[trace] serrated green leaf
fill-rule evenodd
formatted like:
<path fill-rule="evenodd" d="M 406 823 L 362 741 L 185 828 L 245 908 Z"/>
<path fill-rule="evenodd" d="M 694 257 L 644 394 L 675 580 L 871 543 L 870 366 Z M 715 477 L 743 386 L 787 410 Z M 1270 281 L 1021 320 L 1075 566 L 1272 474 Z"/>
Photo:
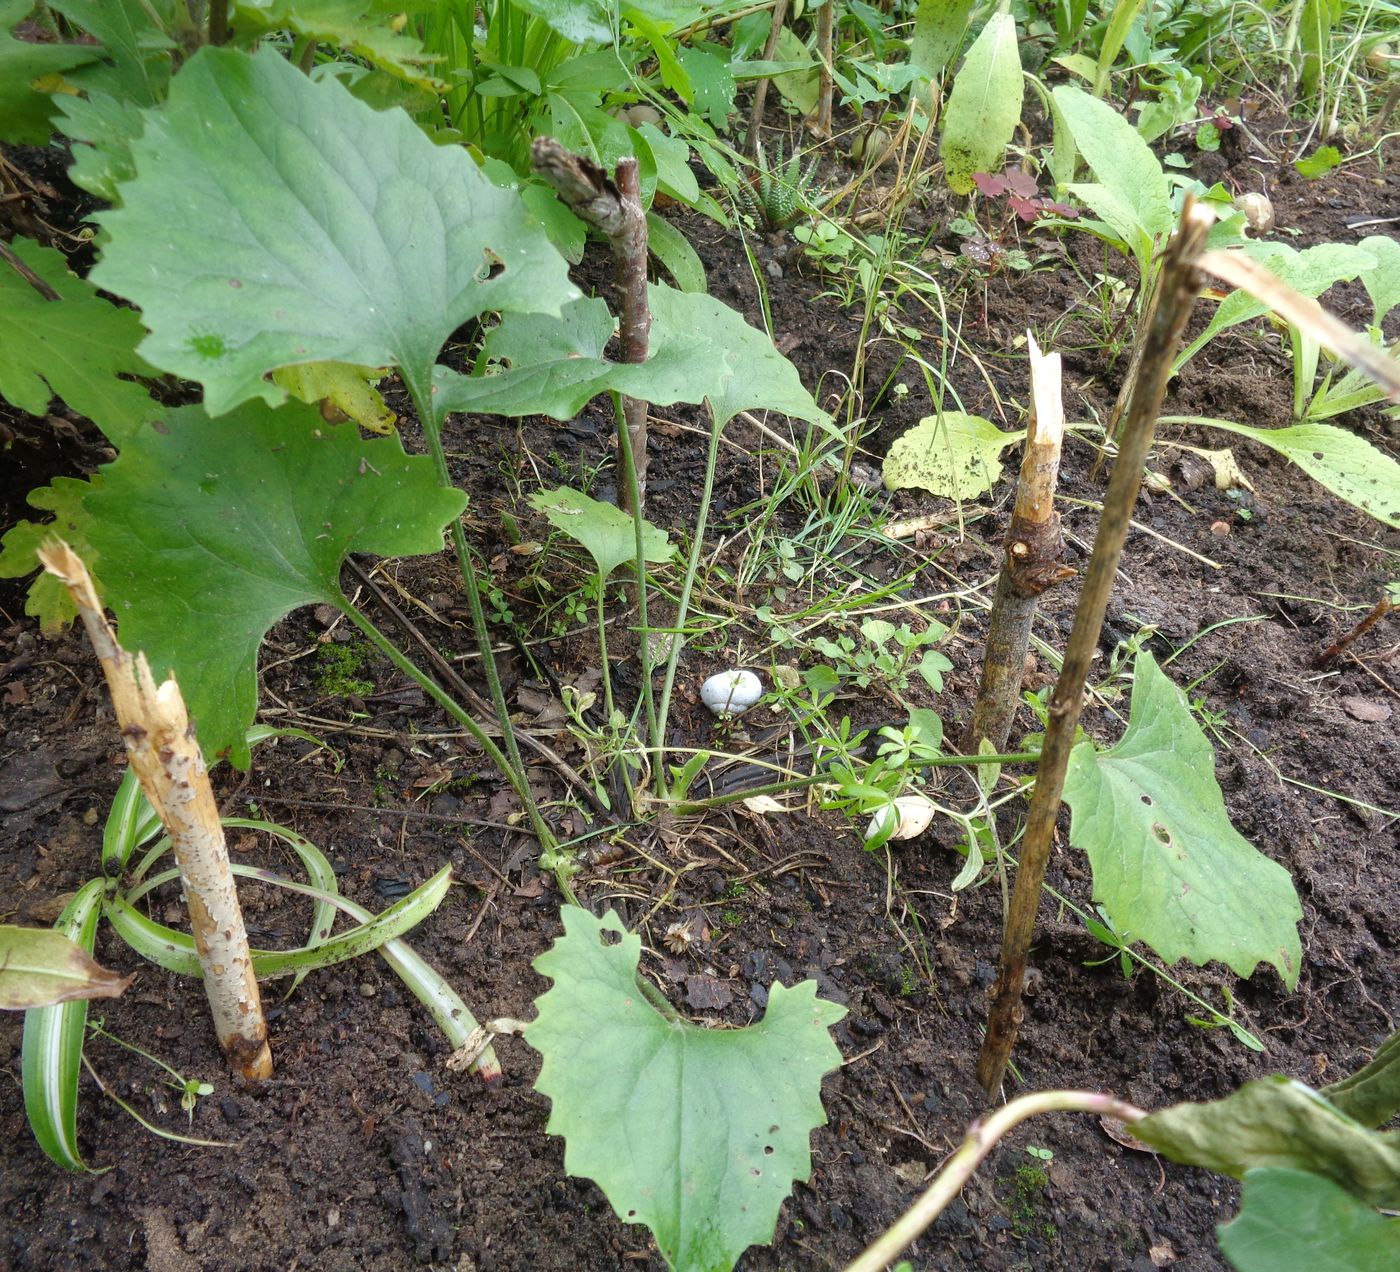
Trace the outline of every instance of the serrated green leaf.
<path fill-rule="evenodd" d="M 175 671 L 207 756 L 228 752 L 236 768 L 248 767 L 247 733 L 257 704 L 256 655 L 264 634 L 281 617 L 305 603 L 346 604 L 337 584 L 341 565 L 351 551 L 403 556 L 441 550 L 443 527 L 465 507 L 464 495 L 439 486 L 431 459 L 407 456 L 397 438 L 362 440 L 350 425 L 327 426 L 312 409 L 293 403 L 277 411 L 252 401 L 214 421 L 195 406 L 169 412 L 162 428 L 144 427 L 126 444 L 117 462 L 103 470 L 104 486 L 86 499 L 94 520 L 90 538 L 101 555 L 108 596 L 127 647 L 145 651 L 158 680 Z"/>
<path fill-rule="evenodd" d="M 52 94 L 35 90 L 35 82 L 45 83 L 51 78 L 57 88 L 61 72 L 93 62 L 102 54 L 95 46 L 68 44 L 43 44 L 17 40 L 12 35 L 14 28 L 27 17 L 34 7 L 33 0 L 0 0 L 0 141 L 39 145 L 47 142 L 51 132 L 51 120 L 56 108 Z"/>
<path fill-rule="evenodd" d="M 565 1136 L 565 1170 L 597 1181 L 623 1222 L 648 1225 L 670 1267 L 692 1272 L 728 1272 L 748 1245 L 771 1241 L 779 1208 L 795 1179 L 806 1179 L 811 1170 L 808 1134 L 826 1121 L 820 1098 L 821 1077 L 842 1060 L 827 1031 L 846 1012 L 816 997 L 813 981 L 789 989 L 773 984 L 763 1022 L 740 1030 L 704 1029 L 664 1017 L 648 1003 L 636 983 L 641 942 L 611 912 L 601 920 L 572 905 L 561 911 L 565 933 L 533 966 L 555 983 L 536 1003 L 538 1016 L 525 1038 L 544 1057 L 536 1088 L 552 1100 L 548 1132 Z"/>
<path fill-rule="evenodd" d="M 143 333 L 138 315 L 103 300 L 89 283 L 69 273 L 62 253 L 18 237 L 12 245 L 17 255 L 58 294 L 59 300 L 48 300 L 13 269 L 0 269 L 0 396 L 30 414 L 44 416 L 55 394 L 74 410 L 92 420 L 116 446 L 143 423 L 161 414 L 161 409 L 141 386 L 119 376 L 153 376 L 155 371 L 135 352 Z"/>
<path fill-rule="evenodd" d="M 49 929 L 0 924 L 0 1010 L 24 1010 L 72 1001 L 119 996 L 130 983 L 131 976 L 122 976 L 98 965 L 91 954 L 62 933 Z"/>
<path fill-rule="evenodd" d="M 939 152 L 944 163 L 946 183 L 955 194 L 969 194 L 973 187 L 973 173 L 1000 171 L 1005 150 L 1020 120 L 1024 89 L 1015 22 L 1009 11 L 994 13 L 970 48 L 958 72 L 943 115 Z"/>
<path fill-rule="evenodd" d="M 517 0 L 519 8 L 544 20 L 548 27 L 573 44 L 603 43 L 610 42 L 613 33 L 612 22 L 613 7 L 605 0 Z"/>
<path fill-rule="evenodd" d="M 394 29 L 392 22 L 405 11 L 401 2 L 387 4 L 379 0 L 235 0 L 231 17 L 235 31 L 251 35 L 286 30 L 321 44 L 333 44 L 351 55 L 418 86 L 436 91 L 447 86 L 432 73 L 439 58 L 426 50 L 418 39 Z"/>
<path fill-rule="evenodd" d="M 1257 428 L 1222 419 L 1198 417 L 1162 417 L 1161 423 L 1195 423 L 1248 437 L 1286 457 L 1328 490 L 1369 515 L 1392 526 L 1400 528 L 1400 464 L 1357 434 L 1331 425 L 1308 423 L 1279 428 Z"/>
<path fill-rule="evenodd" d="M 1391 1272 L 1400 1265 L 1400 1220 L 1385 1218 L 1329 1180 L 1306 1171 L 1261 1167 L 1245 1172 L 1240 1212 L 1235 1220 L 1218 1228 L 1219 1247 L 1238 1272 Z"/>
<path fill-rule="evenodd" d="M 593 558 L 601 577 L 604 581 L 620 566 L 635 559 L 636 543 L 633 518 L 614 505 L 602 503 L 570 487 L 536 492 L 529 497 L 530 506 L 545 513 L 550 523 L 581 544 Z M 674 554 L 674 548 L 664 530 L 644 521 L 642 541 L 644 558 L 648 563 L 660 564 L 670 560 Z"/>
<path fill-rule="evenodd" d="M 1202 1166 L 1238 1179 L 1254 1167 L 1278 1167 L 1305 1170 L 1327 1177 L 1367 1204 L 1395 1207 L 1400 1204 L 1400 1134 L 1371 1131 L 1342 1114 L 1317 1092 L 1294 1079 L 1276 1075 L 1248 1082 L 1221 1100 L 1173 1105 L 1131 1125 L 1132 1134 L 1176 1161 Z"/>
<path fill-rule="evenodd" d="M 1342 155 L 1336 147 L 1324 144 L 1308 157 L 1295 161 L 1294 167 L 1305 179 L 1316 180 L 1340 166 L 1342 162 Z"/>
<path fill-rule="evenodd" d="M 91 516 L 86 506 L 87 494 L 101 486 L 102 478 L 98 475 L 89 481 L 59 476 L 48 486 L 31 491 L 26 498 L 33 508 L 54 513 L 53 519 L 42 524 L 27 520 L 16 523 L 0 540 L 0 578 L 20 578 L 38 570 L 37 550 L 47 538 L 57 533 L 84 558 L 100 594 L 102 588 L 96 569 L 99 555 L 88 540 Z M 76 610 L 66 587 L 55 576 L 41 570 L 28 586 L 24 613 L 37 619 L 45 635 L 56 636 L 76 617 Z"/>
<path fill-rule="evenodd" d="M 280 366 L 322 361 L 398 366 L 411 378 L 424 378 L 448 335 L 464 322 L 492 308 L 552 313 L 578 293 L 567 280 L 565 263 L 524 208 L 517 191 L 493 186 L 462 148 L 435 146 L 402 111 L 376 114 L 332 78 L 313 83 L 268 47 L 254 55 L 205 47 L 176 76 L 166 110 L 153 114 L 133 149 L 138 175 L 121 188 L 124 206 L 101 216 L 112 240 L 92 277 L 101 286 L 138 303 L 151 333 L 140 350 L 153 364 L 204 385 L 209 413 L 220 415 L 252 397 L 277 405 L 286 393 L 263 377 Z"/>
<path fill-rule="evenodd" d="M 79 1074 L 88 1009 L 85 999 L 27 1011 L 24 1018 L 21 1070 L 26 1117 L 37 1142 L 53 1163 L 72 1171 L 88 1170 L 77 1143 L 76 1122 Z M 65 909 L 53 928 L 92 954 L 106 881 L 96 878 L 83 885 Z"/>
<path fill-rule="evenodd" d="M 701 43 L 682 45 L 677 51 L 677 57 L 691 83 L 692 93 L 689 105 L 715 128 L 721 130 L 725 129 L 735 108 L 737 85 L 727 50 L 715 44 Z"/>
<path fill-rule="evenodd" d="M 135 176 L 135 166 L 130 147 L 145 128 L 145 115 L 138 105 L 102 93 L 91 93 L 83 97 L 63 96 L 58 99 L 59 116 L 55 122 L 59 131 L 78 144 L 72 148 L 73 161 L 68 176 L 75 185 L 110 203 L 120 202 L 119 185 Z"/>
<path fill-rule="evenodd" d="M 1282 866 L 1259 853 L 1231 826 L 1214 773 L 1214 754 L 1182 695 L 1145 651 L 1136 660 L 1129 726 L 1118 745 L 1099 753 L 1087 739 L 1073 748 L 1063 794 L 1072 811 L 1070 843 L 1088 853 L 1093 873 L 1093 896 L 1125 939 L 1144 941 L 1169 963 L 1186 957 L 1199 965 L 1217 958 L 1243 977 L 1250 975 L 1261 960 L 1273 964 L 1289 989 L 1296 984 L 1302 960 L 1297 924 L 1303 915 L 1291 877 Z"/>
<path fill-rule="evenodd" d="M 658 405 L 709 400 L 722 424 L 740 410 L 766 408 L 821 425 L 828 419 L 803 386 L 792 363 L 779 354 L 768 337 L 747 324 L 739 314 L 712 297 L 651 284 L 648 295 L 653 321 L 648 361 L 641 364 L 612 363 L 601 357 L 615 325 L 602 301 L 590 299 L 573 302 L 557 319 L 531 315 L 508 315 L 485 340 L 484 355 L 509 367 L 498 374 L 468 377 L 444 367 L 435 370 L 436 397 L 444 410 L 507 415 L 545 414 L 561 419 L 572 418 L 598 393 L 615 390 Z"/>
<path fill-rule="evenodd" d="M 893 442 L 883 463 L 883 477 L 888 490 L 919 488 L 948 499 L 967 500 L 978 498 L 994 486 L 1001 473 L 1000 456 L 1005 447 L 1024 436 L 1023 432 L 1006 433 L 984 418 L 951 411 L 925 418 Z"/>
<path fill-rule="evenodd" d="M 1395 1032 L 1384 1042 L 1367 1065 L 1347 1078 L 1323 1088 L 1320 1093 L 1344 1114 L 1368 1127 L 1377 1127 L 1388 1121 L 1400 1108 L 1400 1032 Z"/>

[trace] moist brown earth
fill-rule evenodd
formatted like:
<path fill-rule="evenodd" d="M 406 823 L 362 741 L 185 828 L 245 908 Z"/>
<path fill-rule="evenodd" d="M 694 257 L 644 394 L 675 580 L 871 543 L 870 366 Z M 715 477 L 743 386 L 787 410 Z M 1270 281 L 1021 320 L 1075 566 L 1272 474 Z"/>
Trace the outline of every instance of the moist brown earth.
<path fill-rule="evenodd" d="M 1311 663 L 1397 579 L 1397 538 L 1264 448 L 1210 430 L 1163 428 L 1155 469 L 1176 472 L 1171 442 L 1232 447 L 1255 491 L 1241 501 L 1207 483 L 1141 499 L 1104 638 L 1101 678 L 1118 643 L 1147 630 L 1159 661 L 1199 636 L 1168 668 L 1213 725 L 1218 775 L 1235 827 L 1294 876 L 1304 908 L 1302 977 L 1291 993 L 1269 968 L 1242 982 L 1219 967 L 1170 969 L 1181 984 L 1222 1008 L 1226 989 L 1268 1054 L 1248 1050 L 1160 977 L 1139 968 L 1129 977 L 1069 912 L 1043 905 L 1033 987 L 1007 1093 L 1061 1087 L 1109 1090 L 1147 1108 L 1223 1095 L 1248 1078 L 1278 1071 L 1320 1085 L 1360 1067 L 1395 1025 L 1397 936 L 1397 748 L 1393 713 L 1400 675 L 1393 621 L 1325 670 Z M 65 1175 L 44 1159 L 27 1131 L 19 1083 L 20 1019 L 0 1018 L 0 1129 L 8 1145 L 0 1175 L 0 1264 L 18 1269 L 561 1269 L 662 1268 L 646 1230 L 621 1224 L 595 1184 L 565 1175 L 563 1142 L 545 1133 L 550 1103 L 532 1090 L 539 1057 L 519 1039 L 499 1040 L 506 1078 L 496 1090 L 446 1070 L 448 1044 L 383 964 L 372 956 L 312 975 L 285 1001 L 268 987 L 277 1077 L 257 1087 L 231 1079 L 218 1054 L 199 985 L 152 968 L 104 931 L 99 959 L 140 977 L 123 999 L 96 1007 L 108 1030 L 214 1087 L 188 1119 L 155 1067 L 100 1037 L 87 1050 L 104 1084 L 156 1124 L 229 1147 L 192 1147 L 148 1135 L 84 1076 L 78 1130 L 94 1175 Z M 812 1134 L 813 1174 L 783 1207 L 773 1246 L 743 1256 L 748 1269 L 838 1269 L 898 1216 L 985 1105 L 972 1075 L 998 950 L 1002 898 L 996 882 L 954 895 L 956 832 L 938 824 L 919 841 L 871 855 L 837 814 L 779 816 L 722 813 L 658 836 L 633 828 L 597 853 L 576 882 L 585 904 L 640 926 L 659 987 L 692 1020 L 741 1026 L 761 1017 L 768 985 L 809 979 L 849 1013 L 834 1031 L 846 1063 L 823 1084 L 829 1123 Z M 352 687 L 324 680 L 320 651 L 345 635 L 305 610 L 275 628 L 262 657 L 264 718 L 320 734 L 344 763 L 295 740 L 260 749 L 251 775 L 215 774 L 227 813 L 281 819 L 323 847 L 347 895 L 376 911 L 450 862 L 459 885 L 410 940 L 483 1018 L 525 1017 L 547 984 L 530 964 L 561 933 L 558 895 L 509 819 L 514 807 L 480 755 L 390 666 L 369 660 Z M 1213 1230 L 1235 1212 L 1233 1182 L 1120 1146 L 1087 1116 L 1035 1121 L 1010 1137 L 909 1255 L 918 1269 L 1223 1269 Z M 100 674 L 81 638 L 42 639 L 7 582 L 0 674 L 0 889 L 6 921 L 50 922 L 65 896 L 98 871 L 101 824 L 124 766 Z M 966 409 L 1017 427 L 1026 395 L 1022 332 L 1063 353 L 1070 419 L 1103 418 L 1127 361 L 1126 335 L 1084 317 L 1085 278 L 1132 269 L 1080 234 L 1023 236 L 1033 270 L 970 275 L 953 242 L 929 233 L 926 266 L 947 292 L 962 342 L 948 380 Z M 530 626 L 542 579 L 563 595 L 581 575 L 567 556 L 553 554 L 534 575 L 507 551 L 500 509 L 543 538 L 521 491 L 587 475 L 607 458 L 608 418 L 596 407 L 574 423 L 463 421 L 451 444 L 503 596 L 548 672 L 573 681 L 597 662 L 585 619 Z M 953 670 L 934 705 L 956 737 L 975 682 L 987 590 L 1008 512 L 1006 479 L 985 502 L 959 510 L 926 495 L 883 496 L 900 515 L 933 517 L 934 529 L 899 548 L 851 541 L 848 564 L 878 578 L 908 577 L 897 622 L 948 622 Z M 797 609 L 802 583 L 725 583 L 751 547 L 749 505 L 768 496 L 781 469 L 751 426 L 735 423 L 720 468 L 704 608 L 740 624 L 693 647 L 684 665 L 676 739 L 714 743 L 693 689 L 735 650 L 766 648 L 753 608 Z M 1395 209 L 1396 168 L 1362 160 L 1312 184 L 1232 143 L 1201 175 L 1269 193 L 1296 246 L 1364 237 L 1348 223 Z M 755 243 L 778 343 L 823 395 L 853 362 L 862 319 L 785 239 Z M 1213 343 L 1175 384 L 1166 410 L 1268 426 L 1288 423 L 1290 379 L 1277 335 L 1243 328 Z M 662 411 L 651 454 L 651 515 L 681 536 L 694 517 L 705 448 L 696 416 Z M 923 376 L 873 328 L 865 404 L 873 456 L 931 408 Z M 390 562 L 385 569 L 427 633 L 448 653 L 470 650 L 453 568 L 445 558 Z M 56 472 L 90 471 L 103 457 L 80 421 L 59 450 L 14 420 L 4 524 L 22 516 L 21 495 Z M 716 295 L 761 320 L 752 271 L 734 235 L 686 217 Z M 306 914 L 261 885 L 244 893 L 248 927 L 257 946 L 299 944 Z M 1091 900 L 1087 863 L 1061 843 L 1047 882 L 1083 907 Z M 1084 719 L 1101 743 L 1120 735 L 1128 684 L 1119 676 Z M 1074 583 L 1046 596 L 1038 633 L 1061 648 L 1078 590 Z M 1067 446 L 1062 493 L 1092 502 L 1092 444 Z M 1095 510 L 1073 501 L 1064 507 L 1072 563 L 1081 564 L 1095 535 Z M 899 705 L 871 689 L 840 704 L 861 725 L 899 718 Z M 1397 424 L 1370 410 L 1337 421 L 1396 455 Z M 677 956 L 661 942 L 669 924 L 701 915 L 710 934 Z M 522 709 L 541 700 L 536 671 L 509 657 L 508 690 Z M 297 873 L 285 854 L 235 833 L 234 856 Z M 936 366 L 944 354 L 926 311 L 909 304 L 904 318 L 931 331 L 920 354 Z M 1354 286 L 1328 298 L 1345 319 L 1365 321 L 1364 294 Z M 774 529 L 797 536 L 804 513 L 787 504 Z M 564 793 L 551 772 L 531 771 L 547 798 Z M 177 921 L 177 897 L 161 895 L 155 917 Z"/>

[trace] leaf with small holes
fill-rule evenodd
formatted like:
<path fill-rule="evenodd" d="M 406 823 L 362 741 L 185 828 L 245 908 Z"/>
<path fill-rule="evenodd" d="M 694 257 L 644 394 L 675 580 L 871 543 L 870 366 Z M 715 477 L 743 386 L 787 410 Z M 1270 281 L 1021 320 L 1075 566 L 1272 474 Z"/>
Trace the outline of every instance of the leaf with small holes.
<path fill-rule="evenodd" d="M 811 1175 L 809 1133 L 826 1121 L 820 1098 L 821 1077 L 842 1062 L 827 1029 L 846 1013 L 843 1008 L 818 998 L 810 980 L 790 989 L 773 984 L 763 1021 L 743 1029 L 708 1029 L 667 1018 L 649 1003 L 636 982 L 641 943 L 612 912 L 600 919 L 575 906 L 562 911 L 565 934 L 533 964 L 554 986 L 537 1000 L 538 1017 L 524 1036 L 544 1057 L 536 1088 L 553 1101 L 548 1132 L 565 1136 L 565 1170 L 598 1182 L 621 1220 L 648 1225 L 668 1266 L 690 1272 L 728 1272 L 748 1245 L 771 1242 L 779 1209 L 794 1181 Z"/>
<path fill-rule="evenodd" d="M 1143 941 L 1169 963 L 1186 958 L 1199 965 L 1218 958 L 1241 976 L 1249 976 L 1260 961 L 1272 963 L 1290 989 L 1298 982 L 1301 952 L 1297 924 L 1303 915 L 1291 877 L 1283 867 L 1260 853 L 1231 826 L 1214 773 L 1214 752 L 1179 691 L 1145 651 L 1137 657 L 1129 726 L 1119 744 L 1100 753 L 1086 740 L 1072 751 L 1063 794 L 1072 811 L 1071 843 L 1088 854 L 1093 872 L 1093 896 L 1126 939 Z"/>
<path fill-rule="evenodd" d="M 153 365 L 204 385 L 206 409 L 216 416 L 255 396 L 274 406 L 286 399 L 285 390 L 263 378 L 278 367 L 316 362 L 397 367 L 423 386 L 444 341 L 458 326 L 490 309 L 552 314 L 578 293 L 568 281 L 565 263 L 514 190 L 494 186 L 462 147 L 436 146 L 402 110 L 376 113 L 332 78 L 314 83 L 269 46 L 255 54 L 205 47 L 180 70 L 164 110 L 148 112 L 146 130 L 132 148 L 137 175 L 119 188 L 123 206 L 99 217 L 112 238 L 92 276 L 97 285 L 136 302 L 151 333 L 139 350 Z"/>

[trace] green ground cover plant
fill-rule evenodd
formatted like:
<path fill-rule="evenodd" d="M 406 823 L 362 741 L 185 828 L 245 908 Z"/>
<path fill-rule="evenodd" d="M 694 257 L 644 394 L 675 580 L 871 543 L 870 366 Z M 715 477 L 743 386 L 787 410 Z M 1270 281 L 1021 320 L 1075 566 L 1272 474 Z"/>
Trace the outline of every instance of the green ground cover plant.
<path fill-rule="evenodd" d="M 1358 278 L 1370 300 L 1369 367 L 1387 364 L 1384 324 L 1400 297 L 1393 238 L 1304 248 L 1249 238 L 1225 191 L 1173 175 L 1149 144 L 1187 131 L 1206 149 L 1231 119 L 1196 114 L 1220 14 L 1133 2 L 1030 13 L 1013 4 L 824 5 L 806 18 L 775 6 L 420 4 L 402 17 L 369 3 L 87 3 L 0 3 L 0 140 L 73 145 L 72 180 L 108 205 L 94 216 L 97 264 L 82 281 L 53 249 L 17 236 L 0 268 L 0 395 L 35 416 L 56 398 L 97 424 L 117 455 L 87 482 L 61 477 L 29 497 L 44 519 L 8 530 L 0 574 L 28 575 L 41 542 L 58 533 L 91 564 L 127 645 L 182 681 L 205 753 L 246 771 L 260 741 L 258 655 L 273 626 L 301 607 L 325 606 L 468 733 L 512 792 L 560 896 L 563 934 L 534 966 L 553 982 L 530 1021 L 486 1025 L 399 939 L 445 896 L 446 869 L 375 917 L 342 896 L 323 852 L 267 820 L 227 820 L 287 845 L 311 882 L 235 869 L 313 900 L 312 934 L 298 950 L 251 954 L 258 978 L 292 977 L 377 949 L 446 1032 L 460 1067 L 481 1067 L 495 1033 L 517 1031 L 544 1057 L 539 1080 L 570 1172 L 597 1181 L 621 1221 L 646 1225 L 669 1267 L 728 1270 L 750 1245 L 768 1242 L 793 1182 L 810 1178 L 822 1077 L 843 1062 L 830 1031 L 844 1013 L 807 983 L 771 987 L 762 1021 L 734 1031 L 688 1024 L 639 971 L 641 936 L 577 903 L 578 855 L 561 812 L 602 809 L 587 834 L 695 820 L 740 801 L 765 816 L 815 804 L 847 812 L 874 853 L 901 839 L 909 803 L 955 823 L 967 858 L 953 891 L 1011 877 L 996 814 L 1021 808 L 1056 728 L 1016 749 L 955 750 L 931 701 L 943 691 L 945 623 L 876 612 L 894 587 L 843 600 L 805 562 L 836 572 L 836 550 L 796 534 L 774 539 L 772 571 L 811 597 L 810 618 L 773 625 L 772 643 L 802 654 L 769 699 L 795 718 L 806 753 L 730 790 L 716 787 L 706 766 L 740 757 L 671 742 L 672 707 L 693 651 L 725 630 L 705 609 L 717 459 L 734 419 L 795 421 L 804 438 L 786 444 L 783 498 L 807 499 L 819 525 L 864 514 L 852 481 L 864 423 L 853 394 L 829 411 L 770 337 L 706 291 L 697 255 L 652 212 L 652 254 L 677 285 L 645 279 L 615 313 L 569 274 L 597 220 L 572 212 L 540 169 L 540 138 L 552 137 L 640 207 L 661 195 L 726 219 L 689 166 L 692 149 L 765 234 L 796 228 L 877 331 L 903 342 L 938 406 L 884 456 L 884 484 L 970 504 L 994 489 L 1017 430 L 962 411 L 907 305 L 957 349 L 942 283 L 925 274 L 896 213 L 873 238 L 819 177 L 823 154 L 749 133 L 750 161 L 727 133 L 738 84 L 772 79 L 784 105 L 829 132 L 832 90 L 900 156 L 891 207 L 937 184 L 960 200 L 1022 174 L 1036 191 L 1034 233 L 1094 233 L 1133 261 L 1142 329 L 1155 321 L 1169 251 L 1201 198 L 1224 212 L 1203 246 L 1249 256 L 1309 300 Z M 1290 989 L 1301 974 L 1303 909 L 1291 877 L 1231 827 L 1208 740 L 1184 695 L 1145 647 L 1110 673 L 1131 682 L 1130 712 L 1116 744 L 1073 735 L 1065 746 L 1069 841 L 1091 868 L 1096 927 L 1111 959 L 1221 964 L 1245 978 L 1267 963 Z M 444 434 L 450 416 L 575 419 L 601 396 L 616 408 L 620 507 L 568 485 L 537 489 L 519 502 L 585 551 L 590 579 L 572 606 L 595 634 L 601 705 L 565 696 L 589 772 L 559 805 L 534 790 L 494 658 L 493 621 L 510 611 L 468 529 Z M 1395 1110 L 1390 1043 L 1370 1074 L 1328 1094 L 1279 1079 L 1249 1085 L 1223 1105 L 1147 1114 L 1104 1096 L 1042 1097 L 974 1133 L 945 1178 L 961 1181 L 1020 1115 L 1061 1108 L 1114 1113 L 1166 1153 L 1246 1180 L 1244 1208 L 1220 1242 L 1242 1272 L 1266 1266 L 1312 1210 L 1363 1267 L 1394 1245 L 1397 1163 L 1383 1123 Z M 22 1073 L 30 1125 L 51 1161 L 84 1170 L 75 1113 L 88 1006 L 33 997 L 60 976 L 84 992 L 112 992 L 89 963 L 99 918 L 150 962 L 187 976 L 201 971 L 193 938 L 153 919 L 141 903 L 170 882 L 157 818 L 128 775 L 108 816 L 101 864 L 34 955 L 6 944 L 2 988 L 26 958 L 27 985 L 0 1006 L 28 1008 Z M 1400 467 L 1354 433 L 1321 422 L 1392 392 L 1307 321 L 1287 315 L 1295 420 L 1283 428 L 1174 416 L 1260 441 L 1376 520 L 1400 526 Z M 353 602 L 342 575 L 353 558 L 430 556 L 454 556 L 489 701 L 468 701 Z M 627 405 L 694 408 L 707 447 L 694 526 L 670 535 L 650 520 Z M 1368 37 L 1350 10 L 1311 1 L 1289 7 L 1275 51 L 1320 119 L 1341 111 L 1328 52 L 1358 61 Z M 1126 378 L 1187 374 L 1200 347 L 1276 308 L 1243 286 L 1223 297 L 1198 340 Z M 899 707 L 893 725 L 858 727 L 837 697 L 877 688 Z M 74 617 L 67 592 L 41 577 L 27 609 L 51 633 Z M 1135 499 L 1143 460 L 1114 426 L 1071 429 L 1130 462 L 1121 483 Z M 1140 72 L 1150 96 L 1134 122 L 1115 105 L 1114 88 Z M 638 691 L 624 696 L 612 672 L 619 646 L 637 651 Z M 1027 103 L 1041 102 L 1054 136 L 1038 149 L 1022 125 Z M 641 305 L 649 331 L 638 356 L 612 351 L 628 334 Z M 413 413 L 395 421 L 378 390 L 394 377 Z M 342 659 L 325 691 L 360 693 L 355 666 Z M 900 1226 L 861 1267 L 883 1266 L 910 1238 Z M 1200 1019 L 1243 1033 L 1230 1002 Z M 933 787 L 939 771 L 958 773 L 970 797 Z M 1234 39 L 1278 38 L 1255 14 Z M 44 41 L 16 34 L 25 18 L 46 24 Z M 202 1089 L 171 1072 L 191 1111 Z"/>

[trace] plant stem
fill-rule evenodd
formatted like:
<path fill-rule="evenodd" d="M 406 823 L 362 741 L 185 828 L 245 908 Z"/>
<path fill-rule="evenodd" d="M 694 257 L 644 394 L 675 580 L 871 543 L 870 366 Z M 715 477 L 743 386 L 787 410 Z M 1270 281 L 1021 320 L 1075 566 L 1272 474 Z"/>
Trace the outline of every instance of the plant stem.
<path fill-rule="evenodd" d="M 958 1195 L 997 1143 L 1018 1125 L 1036 1115 L 1058 1111 L 1089 1112 L 1131 1123 L 1146 1117 L 1145 1111 L 1105 1093 L 1078 1091 L 1048 1091 L 1019 1097 L 984 1119 L 972 1123 L 961 1145 L 942 1167 L 929 1187 L 900 1219 L 845 1268 L 845 1272 L 883 1272 L 905 1248 L 918 1238 Z"/>
<path fill-rule="evenodd" d="M 827 0 L 818 13 L 817 24 L 817 54 L 820 61 L 818 102 L 815 114 L 814 130 L 821 139 L 830 139 L 832 130 L 834 34 L 836 0 Z"/>
<path fill-rule="evenodd" d="M 998 977 L 977 1069 L 977 1077 L 990 1097 L 1000 1086 L 1019 1027 L 1026 963 L 1062 794 L 1065 774 L 1082 707 L 1085 685 L 1139 489 L 1156 422 L 1180 338 L 1202 287 L 1196 266 L 1212 217 L 1208 210 L 1188 200 L 1180 226 L 1166 254 L 1137 380 L 1132 385 L 1119 451 L 1105 496 L 1104 509 L 1064 659 L 1052 701 L 1011 904 L 1007 917 Z"/>
<path fill-rule="evenodd" d="M 207 43 L 213 46 L 221 46 L 228 42 L 230 34 L 228 7 L 228 0 L 209 0 Z"/>
<path fill-rule="evenodd" d="M 702 799 L 677 802 L 674 810 L 677 815 L 685 815 L 730 805 L 756 796 L 785 794 L 834 781 L 830 773 L 820 772 L 803 777 L 783 780 L 742 789 L 722 795 Z M 969 767 L 982 764 L 1032 763 L 1040 757 L 1038 752 L 1019 752 L 1006 754 L 991 754 L 970 756 L 950 755 L 911 760 L 908 765 L 911 770 L 942 767 Z"/>
<path fill-rule="evenodd" d="M 481 664 L 500 729 L 504 756 L 468 716 L 466 712 L 374 629 L 388 657 L 402 659 L 396 663 L 472 732 L 505 776 L 520 799 L 542 848 L 551 851 L 558 843 L 543 817 L 528 784 L 498 672 L 481 598 L 481 592 L 460 517 L 454 517 L 450 528 L 451 537 L 468 601 L 474 633 L 481 656 Z M 420 382 L 419 375 L 401 367 L 401 373 L 417 413 L 442 487 L 454 489 L 441 438 L 441 420 L 432 401 L 431 386 Z"/>
<path fill-rule="evenodd" d="M 964 750 L 974 754 L 985 738 L 996 751 L 1005 747 L 1019 698 L 1039 594 L 1073 576 L 1074 571 L 1059 563 L 1064 548 L 1058 517 L 1053 506 L 1064 427 L 1059 354 L 1042 355 L 1032 335 L 1029 344 L 1033 402 L 1005 554 L 988 626 L 981 682 Z"/>
<path fill-rule="evenodd" d="M 770 80 L 767 76 L 756 81 L 745 148 L 749 157 L 756 157 L 760 143 L 761 126 Z M 789 0 L 775 0 L 772 9 L 772 17 L 770 29 L 762 56 L 765 62 L 774 60 L 789 6 Z"/>

